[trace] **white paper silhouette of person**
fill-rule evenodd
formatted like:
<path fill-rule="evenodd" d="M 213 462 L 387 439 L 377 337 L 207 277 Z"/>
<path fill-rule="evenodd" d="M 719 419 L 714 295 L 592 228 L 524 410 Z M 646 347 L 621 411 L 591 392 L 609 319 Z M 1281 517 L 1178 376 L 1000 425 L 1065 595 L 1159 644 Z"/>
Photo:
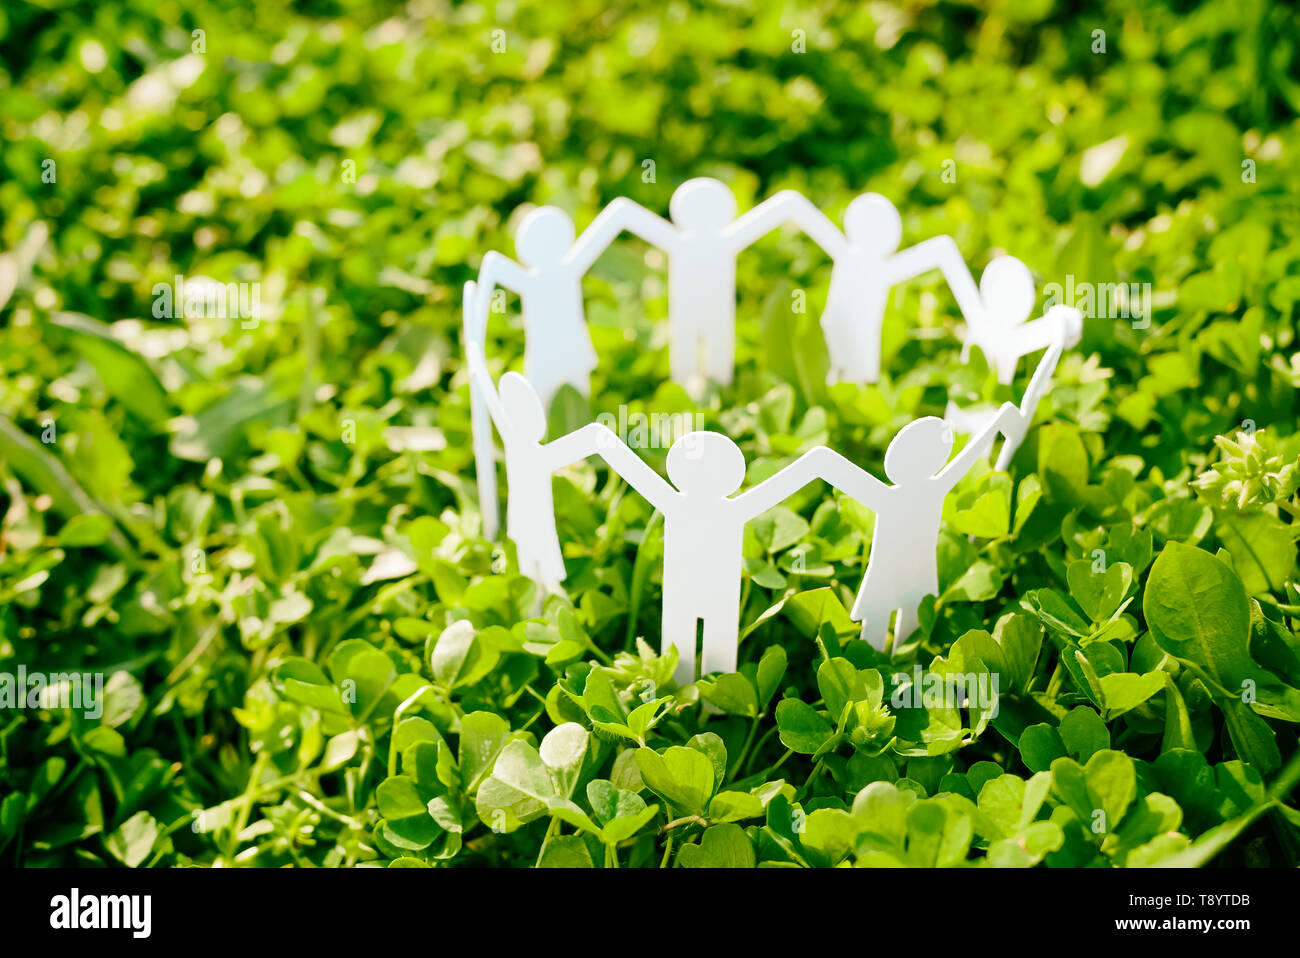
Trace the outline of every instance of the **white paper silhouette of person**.
<path fill-rule="evenodd" d="M 780 191 L 737 218 L 737 200 L 729 187 L 716 179 L 704 177 L 687 180 L 675 190 L 670 201 L 671 223 L 628 199 L 618 199 L 609 205 L 615 223 L 668 253 L 671 378 L 698 398 L 705 378 L 724 385 L 731 383 L 734 373 L 736 289 L 736 254 L 784 222 L 794 222 L 806 230 L 814 221 L 815 207 L 797 191 Z"/>
<path fill-rule="evenodd" d="M 943 503 L 946 495 L 989 448 L 999 431 L 1013 428 L 1021 413 L 1013 403 L 1004 404 L 993 421 L 945 466 L 953 444 L 952 427 L 939 417 L 927 416 L 909 423 L 894 437 L 886 451 L 883 466 L 892 486 L 829 449 L 815 451 L 814 463 L 833 485 L 875 512 L 876 518 L 867 568 L 849 616 L 863 625 L 861 637 L 878 650 L 885 650 L 890 616 L 896 610 L 895 645 L 901 643 L 918 624 L 917 609 L 925 595 L 938 595 L 937 547 Z M 825 465 L 828 460 L 840 465 L 834 473 Z"/>
<path fill-rule="evenodd" d="M 981 276 L 977 308 L 965 312 L 967 324 L 967 335 L 963 351 L 964 362 L 973 346 L 979 346 L 995 370 L 1001 383 L 1009 384 L 1013 381 L 1019 359 L 1027 354 L 1052 346 L 1064 331 L 1064 345 L 1071 346 L 1080 341 L 1083 317 L 1078 309 L 1060 304 L 1052 306 L 1039 320 L 1027 321 L 1033 310 L 1036 294 L 1033 277 L 1024 263 L 1014 257 L 1002 256 L 991 261 Z"/>
<path fill-rule="evenodd" d="M 492 384 L 479 343 L 471 341 L 467 350 L 473 389 L 477 389 L 503 441 L 508 489 L 506 533 L 515 545 L 520 572 L 545 588 L 555 589 L 565 578 L 566 572 L 555 522 L 551 480 L 554 471 L 597 452 L 607 430 L 595 422 L 545 444 L 546 418 L 539 398 L 526 378 L 513 370 L 502 375 L 499 396 Z"/>
<path fill-rule="evenodd" d="M 977 287 L 951 236 L 933 237 L 899 252 L 902 229 L 901 217 L 891 200 L 877 193 L 865 193 L 853 198 L 844 213 L 844 232 L 813 206 L 814 222 L 804 229 L 826 251 L 833 264 L 826 306 L 821 319 L 830 363 L 828 381 L 871 383 L 879 381 L 881 365 L 881 338 L 885 309 L 893 286 L 935 268 L 941 270 L 964 316 L 980 306 Z"/>
<path fill-rule="evenodd" d="M 485 297 L 489 297 L 494 286 L 501 286 L 520 294 L 526 338 L 524 372 L 546 409 L 563 383 L 568 383 L 589 396 L 591 371 L 598 363 L 587 328 L 581 282 L 588 269 L 620 231 L 610 207 L 603 210 L 575 242 L 573 220 L 562 209 L 544 205 L 529 212 L 520 223 L 515 236 L 516 250 L 523 266 L 494 251 L 485 254 L 477 281 Z"/>
<path fill-rule="evenodd" d="M 698 621 L 703 621 L 702 672 L 735 671 L 738 651 L 743 532 L 745 524 L 819 476 L 814 466 L 817 450 L 811 451 L 738 496 L 731 495 L 743 482 L 747 466 L 742 452 L 730 438 L 716 432 L 700 431 L 684 434 L 669 449 L 666 465 L 670 482 L 664 479 L 606 427 L 608 435 L 597 452 L 609 466 L 664 515 L 662 650 L 674 645 L 680 654 L 674 677 L 682 685 L 695 679 L 695 644 Z"/>

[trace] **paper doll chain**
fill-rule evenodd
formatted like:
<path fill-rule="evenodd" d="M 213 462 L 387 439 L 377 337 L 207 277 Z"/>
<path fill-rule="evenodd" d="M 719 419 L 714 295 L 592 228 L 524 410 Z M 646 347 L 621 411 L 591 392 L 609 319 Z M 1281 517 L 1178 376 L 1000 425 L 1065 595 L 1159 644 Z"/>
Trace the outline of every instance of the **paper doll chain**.
<path fill-rule="evenodd" d="M 624 197 L 613 200 L 575 240 L 573 220 L 561 209 L 543 205 L 526 214 L 515 233 L 518 263 L 495 251 L 485 255 L 478 278 L 479 289 L 488 300 L 499 285 L 521 296 L 525 334 L 524 372 L 546 407 L 566 382 L 589 396 L 590 374 L 598 360 L 587 331 L 581 281 L 589 267 L 622 231 L 631 232 L 663 250 L 668 256 L 671 377 L 698 399 L 706 378 L 727 385 L 733 380 L 736 255 L 781 223 L 793 223 L 810 236 L 833 260 L 830 287 L 821 323 L 826 339 L 831 379 L 874 384 L 881 373 L 880 339 L 885 309 L 893 286 L 931 270 L 939 270 L 951 288 L 964 322 L 963 360 L 979 345 L 1005 385 L 1012 381 L 1019 358 L 1051 345 L 1061 324 L 1067 326 L 1067 345 L 1077 340 L 1081 319 L 1059 309 L 1036 321 L 1028 322 L 1036 296 L 1032 275 L 1022 262 L 1008 255 L 994 259 L 984 271 L 978 288 L 952 237 L 941 235 L 900 251 L 901 218 L 890 200 L 873 192 L 856 197 L 845 211 L 843 232 L 799 192 L 781 191 L 737 218 L 735 197 L 721 181 L 703 178 L 687 181 L 673 193 L 668 221 Z M 479 341 L 485 344 L 486 311 Z"/>
<path fill-rule="evenodd" d="M 696 624 L 704 623 L 703 671 L 734 671 L 738 644 L 740 548 L 744 524 L 815 478 L 824 479 L 878 514 L 870 561 L 850 614 L 873 647 L 885 649 L 890 616 L 896 612 L 895 642 L 912 631 L 920 598 L 937 591 L 936 547 L 944 497 L 1001 433 L 1005 438 L 996 468 L 1005 469 L 1025 436 L 1063 350 L 1078 340 L 1082 321 L 1077 310 L 1056 306 L 1040 319 L 1027 323 L 1035 298 L 1032 277 L 1020 261 L 1004 256 L 988 265 L 978 290 L 952 239 L 943 235 L 897 252 L 902 223 L 891 202 L 873 193 L 860 196 L 848 206 L 843 234 L 800 194 L 784 190 L 736 219 L 734 195 L 717 180 L 690 180 L 674 193 L 671 223 L 625 199 L 614 200 L 575 241 L 572 220 L 554 206 L 535 209 L 521 221 L 515 241 L 523 266 L 493 251 L 485 256 L 477 282 L 464 286 L 463 340 L 470 377 L 473 442 L 484 534 L 491 540 L 499 531 L 494 430 L 504 439 L 509 507 L 506 533 L 515 544 L 520 570 L 546 588 L 556 588 L 566 575 L 551 500 L 551 474 L 565 464 L 596 454 L 665 516 L 666 540 L 662 647 L 678 649 L 677 681 L 694 679 Z M 557 388 L 567 381 L 589 395 L 589 374 L 597 359 L 586 330 L 580 279 L 604 248 L 624 229 L 641 236 L 669 254 L 671 377 L 693 390 L 707 377 L 729 383 L 733 364 L 736 255 L 762 235 L 787 220 L 801 226 L 833 259 L 830 293 L 822 322 L 834 377 L 874 383 L 880 372 L 880 324 L 891 287 L 930 269 L 941 269 L 967 322 L 963 361 L 975 345 L 986 353 L 1003 383 L 1010 384 L 1021 356 L 1046 348 L 1019 408 L 1008 402 L 970 430 L 977 433 L 951 463 L 952 427 L 937 417 L 919 418 L 899 432 L 884 455 L 887 484 L 825 446 L 816 447 L 739 496 L 747 466 L 739 446 L 719 432 L 694 432 L 678 438 L 668 452 L 666 481 L 606 426 L 594 423 L 546 442 L 546 409 Z M 487 371 L 485 349 L 490 300 L 495 285 L 514 289 L 522 299 L 526 342 L 523 375 L 506 372 L 497 388 Z"/>

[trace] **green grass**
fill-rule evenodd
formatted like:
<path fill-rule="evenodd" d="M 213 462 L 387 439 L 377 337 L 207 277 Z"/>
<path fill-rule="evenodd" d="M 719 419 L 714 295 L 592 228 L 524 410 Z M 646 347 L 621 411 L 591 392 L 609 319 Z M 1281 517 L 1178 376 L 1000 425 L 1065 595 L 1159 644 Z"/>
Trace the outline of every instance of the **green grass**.
<path fill-rule="evenodd" d="M 1280 4 L 1107 2 L 1091 13 L 1039 3 L 865 5 L 600 2 L 452 5 L 298 4 L 294 10 L 166 1 L 5 6 L 0 39 L 0 671 L 109 673 L 103 713 L 0 706 L 0 857 L 13 865 L 709 865 L 713 864 L 1274 865 L 1300 864 L 1296 722 L 1300 720 L 1296 319 L 1300 288 L 1300 83 L 1296 18 Z M 470 448 L 467 374 L 459 342 L 461 286 L 490 248 L 510 254 L 515 211 L 528 202 L 562 205 L 583 228 L 609 199 L 627 195 L 664 214 L 674 186 L 693 175 L 718 175 L 745 207 L 781 188 L 801 189 L 834 219 L 864 189 L 890 195 L 904 216 L 904 243 L 949 232 L 976 272 L 1003 250 L 1024 259 L 1041 283 L 1150 283 L 1151 321 L 1090 317 L 1008 475 L 977 468 L 948 499 L 939 554 L 940 594 L 922 607 L 922 632 L 891 663 L 859 641 L 846 613 L 870 547 L 871 515 L 817 483 L 747 528 L 740 672 L 677 688 L 658 650 L 663 525 L 642 500 L 593 462 L 556 478 L 554 499 L 570 577 L 540 613 L 507 545 L 482 539 Z M 690 412 L 742 444 L 752 483 L 819 441 L 874 469 L 900 426 L 958 401 L 1018 399 L 1034 361 L 1002 388 L 979 357 L 961 366 L 955 303 L 936 276 L 907 285 L 885 322 L 886 377 L 877 387 L 827 386 L 819 326 L 830 264 L 805 238 L 784 232 L 740 257 L 736 381 L 696 405 L 668 381 L 663 262 L 626 238 L 600 259 L 584 284 L 592 335 L 601 358 L 590 405 L 571 395 L 551 411 L 556 431 L 609 411 Z M 154 288 L 178 275 L 260 284 L 261 322 L 155 317 Z M 916 665 L 927 673 L 997 674 L 1001 697 L 993 710 L 892 705 Z M 514 301 L 490 344 L 495 373 L 518 367 L 523 341 Z"/>

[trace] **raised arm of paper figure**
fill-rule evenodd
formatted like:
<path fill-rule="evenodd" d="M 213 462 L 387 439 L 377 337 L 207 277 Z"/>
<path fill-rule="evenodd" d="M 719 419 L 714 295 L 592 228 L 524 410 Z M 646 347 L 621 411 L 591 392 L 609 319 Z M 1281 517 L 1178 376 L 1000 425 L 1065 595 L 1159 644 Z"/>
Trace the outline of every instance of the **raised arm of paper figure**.
<path fill-rule="evenodd" d="M 1036 368 L 1027 387 L 1019 409 L 1021 418 L 1027 422 L 1032 418 L 1038 403 L 1046 392 L 1051 377 L 1067 344 L 1067 339 L 1063 334 L 1048 349 Z"/>
<path fill-rule="evenodd" d="M 584 274 L 601 254 L 624 229 L 629 208 L 637 205 L 631 201 L 621 197 L 611 202 L 580 235 L 563 258 L 566 264 L 576 268 L 580 274 Z"/>
<path fill-rule="evenodd" d="M 815 229 L 821 228 L 810 214 L 814 208 L 801 194 L 791 190 L 784 190 L 763 201 L 728 225 L 723 233 L 729 246 L 736 251 L 744 249 L 763 236 L 785 222 L 794 222 L 811 235 L 810 226 Z"/>
<path fill-rule="evenodd" d="M 463 334 L 467 353 L 475 344 L 482 350 L 485 344 L 488 309 L 489 291 L 473 280 L 465 282 L 463 293 Z"/>
<path fill-rule="evenodd" d="M 821 478 L 834 487 L 869 508 L 878 511 L 885 505 L 884 495 L 890 489 L 889 485 L 835 451 L 827 447 L 817 447 L 807 455 L 816 457 L 814 464 Z"/>
<path fill-rule="evenodd" d="M 463 317 L 463 337 L 471 373 L 470 390 L 472 443 L 476 467 L 476 481 L 485 538 L 495 539 L 499 526 L 495 448 L 492 437 L 492 418 L 498 419 L 498 430 L 504 414 L 494 410 L 500 407 L 500 402 L 486 369 L 483 343 L 487 317 L 487 291 L 473 281 L 468 281 L 464 288 Z"/>
<path fill-rule="evenodd" d="M 487 293 L 485 287 L 477 287 L 473 280 L 465 284 L 466 310 L 463 333 L 467 363 L 470 373 L 472 388 L 471 397 L 481 399 L 499 431 L 503 431 L 503 424 L 507 415 L 498 395 L 493 381 L 487 369 L 483 341 L 485 329 Z"/>
<path fill-rule="evenodd" d="M 508 415 L 500 399 L 490 374 L 485 366 L 482 354 L 476 356 L 472 351 L 469 360 L 471 377 L 474 388 L 479 390 L 478 395 L 482 400 L 498 431 L 504 435 L 508 430 Z"/>
<path fill-rule="evenodd" d="M 579 460 L 598 454 L 612 432 L 600 423 L 591 423 L 543 445 L 544 466 L 552 472 Z"/>
<path fill-rule="evenodd" d="M 976 460 L 988 450 L 999 432 L 1008 432 L 1020 418 L 1020 410 L 1012 403 L 1006 402 L 999 410 L 993 421 L 979 434 L 971 439 L 958 455 L 940 471 L 936 478 L 946 491 L 954 487 L 969 470 Z"/>
<path fill-rule="evenodd" d="M 803 195 L 792 191 L 786 192 L 793 192 L 794 198 L 790 202 L 786 219 L 793 223 L 807 235 L 833 260 L 842 256 L 847 249 L 848 244 L 844 235 L 833 221 Z"/>
<path fill-rule="evenodd" d="M 595 452 L 619 475 L 659 511 L 666 512 L 670 504 L 679 494 L 671 485 L 649 466 L 611 430 L 601 424 L 592 424 L 602 431 Z"/>
<path fill-rule="evenodd" d="M 1018 410 L 1019 414 L 1015 421 L 1005 430 L 1006 438 L 998 457 L 995 468 L 1001 471 L 1006 471 L 1028 432 L 1038 404 L 1047 391 L 1052 376 L 1066 345 L 1068 332 L 1060 329 L 1057 341 L 1050 346 L 1036 368 L 1027 387 Z"/>
<path fill-rule="evenodd" d="M 1024 323 L 1016 328 L 1013 335 L 1017 350 L 1021 356 L 1049 347 L 1060 340 L 1067 346 L 1076 344 L 1079 340 L 1082 327 L 1082 314 L 1078 309 L 1060 304 L 1049 308 L 1041 318 Z"/>
<path fill-rule="evenodd" d="M 804 454 L 769 477 L 745 492 L 733 497 L 732 501 L 739 506 L 747 521 L 754 518 L 785 499 L 813 480 L 821 477 L 818 453 L 822 450 L 830 451 L 824 447 L 818 447 Z"/>
<path fill-rule="evenodd" d="M 526 269 L 507 257 L 495 251 L 489 251 L 483 258 L 480 269 L 478 281 L 481 295 L 486 298 L 490 297 L 494 287 L 501 286 L 519 294 L 529 284 L 529 276 Z"/>
<path fill-rule="evenodd" d="M 671 251 L 679 246 L 680 239 L 677 229 L 668 221 L 630 200 L 621 197 L 622 202 L 616 200 L 610 206 L 618 205 L 618 209 L 613 218 L 622 228 L 661 249 L 665 251 Z"/>
<path fill-rule="evenodd" d="M 894 254 L 887 261 L 889 283 L 893 284 L 909 279 L 935 268 L 940 270 L 951 290 L 966 321 L 976 321 L 983 304 L 975 281 L 954 240 L 949 236 L 937 236 Z"/>
<path fill-rule="evenodd" d="M 481 356 L 483 349 L 482 343 L 485 336 L 486 316 L 479 314 L 485 298 L 480 296 L 480 287 L 473 279 L 464 283 L 462 309 L 462 337 L 468 363 L 472 371 L 474 365 L 476 349 Z"/>

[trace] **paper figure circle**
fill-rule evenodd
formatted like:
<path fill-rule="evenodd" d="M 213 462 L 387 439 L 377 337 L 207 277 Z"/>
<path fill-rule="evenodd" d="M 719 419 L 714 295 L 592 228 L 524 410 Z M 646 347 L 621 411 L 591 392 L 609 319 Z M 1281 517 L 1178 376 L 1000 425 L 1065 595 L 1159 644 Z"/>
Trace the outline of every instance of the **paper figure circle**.
<path fill-rule="evenodd" d="M 892 613 L 897 610 L 896 641 L 912 633 L 920 596 L 937 591 L 934 563 L 944 498 L 1002 433 L 1006 437 L 996 467 L 1005 470 L 1026 434 L 1066 342 L 1078 341 L 1082 320 L 1077 310 L 1056 305 L 1041 319 L 1026 323 L 1037 299 L 1033 278 L 1025 263 L 1006 255 L 988 265 L 978 286 L 951 237 L 933 237 L 901 251 L 902 217 L 889 199 L 873 192 L 856 196 L 845 211 L 843 232 L 799 193 L 781 190 L 738 218 L 734 193 L 717 179 L 695 178 L 679 186 L 670 202 L 671 223 L 628 200 L 615 200 L 575 239 L 574 221 L 558 207 L 536 207 L 520 222 L 515 241 L 520 263 L 493 252 L 485 255 L 478 282 L 465 284 L 464 337 L 470 355 L 473 440 L 484 533 L 493 538 L 499 527 L 493 421 L 504 442 L 509 495 L 506 533 L 516 544 L 520 571 L 549 590 L 566 578 L 550 483 L 556 469 L 595 454 L 665 517 L 665 565 L 661 649 L 678 648 L 677 682 L 695 679 L 695 626 L 705 623 L 700 670 L 734 672 L 739 638 L 741 559 L 737 541 L 744 525 L 819 477 L 877 514 L 881 524 L 851 618 L 863 623 L 862 638 L 883 651 Z M 942 271 L 965 319 L 963 361 L 974 346 L 984 351 L 1004 387 L 1012 384 L 1020 357 L 1046 348 L 1020 406 L 1010 403 L 968 417 L 971 438 L 953 460 L 953 423 L 929 415 L 902 427 L 886 450 L 883 467 L 892 486 L 824 445 L 809 450 L 739 495 L 747 464 L 739 445 L 723 433 L 695 430 L 674 441 L 666 456 L 667 481 L 603 422 L 591 423 L 545 442 L 547 406 L 562 382 L 589 394 L 590 370 L 596 363 L 583 310 L 582 277 L 618 233 L 629 230 L 668 254 L 672 379 L 694 390 L 707 379 L 730 384 L 734 372 L 735 255 L 785 221 L 800 226 L 834 261 L 826 310 L 821 321 L 836 376 L 871 384 L 879 379 L 881 323 L 891 287 L 930 270 Z M 491 292 L 498 285 L 514 290 L 523 301 L 526 376 L 508 371 L 494 387 L 482 354 Z"/>

